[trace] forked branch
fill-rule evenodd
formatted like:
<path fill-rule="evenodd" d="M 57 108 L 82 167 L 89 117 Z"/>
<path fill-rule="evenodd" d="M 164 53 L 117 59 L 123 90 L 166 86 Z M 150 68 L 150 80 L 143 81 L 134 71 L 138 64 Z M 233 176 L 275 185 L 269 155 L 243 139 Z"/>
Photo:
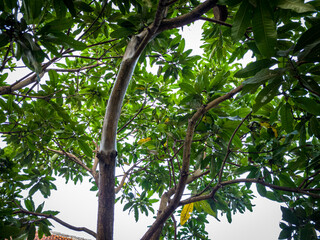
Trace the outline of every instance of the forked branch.
<path fill-rule="evenodd" d="M 174 196 L 170 203 L 157 218 L 156 220 L 141 239 L 144 240 L 151 239 L 152 235 L 159 229 L 175 210 L 179 205 L 181 198 L 188 180 L 190 163 L 191 148 L 192 140 L 194 135 L 194 131 L 198 120 L 207 112 L 211 109 L 217 106 L 221 103 L 231 98 L 236 94 L 241 91 L 243 86 L 241 85 L 228 93 L 222 96 L 217 98 L 206 105 L 204 105 L 193 115 L 191 119 L 189 119 L 187 131 L 185 140 L 184 144 L 183 155 L 183 161 L 180 173 L 180 176 L 178 185 L 174 192 Z"/>

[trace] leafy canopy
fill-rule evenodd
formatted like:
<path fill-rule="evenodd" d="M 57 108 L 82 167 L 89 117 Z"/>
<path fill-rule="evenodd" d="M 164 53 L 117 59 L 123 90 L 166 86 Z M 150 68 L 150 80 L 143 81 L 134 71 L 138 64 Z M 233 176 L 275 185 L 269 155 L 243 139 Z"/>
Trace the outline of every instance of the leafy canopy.
<path fill-rule="evenodd" d="M 156 214 L 153 205 L 162 195 L 171 197 L 183 173 L 188 175 L 186 195 L 180 200 L 179 205 L 185 205 L 177 231 L 175 218 L 168 219 L 161 230 L 163 239 L 208 239 L 204 226 L 211 215 L 218 219 L 224 214 L 231 223 L 233 213 L 252 211 L 252 192 L 249 187 L 254 183 L 260 195 L 283 204 L 280 239 L 318 239 L 316 232 L 320 230 L 320 211 L 319 207 L 320 189 L 320 26 L 320 1 L 286 0 L 219 0 L 219 5 L 226 5 L 228 16 L 225 22 L 218 20 L 211 10 L 198 18 L 203 22 L 202 47 L 205 53 L 201 56 L 193 55 L 191 49 L 185 49 L 185 42 L 178 28 L 161 31 L 145 47 L 137 63 L 125 96 L 118 125 L 117 146 L 117 167 L 124 169 L 124 175 L 116 177 L 116 200 L 124 203 L 124 210 L 132 211 L 137 222 L 141 214 Z M 98 191 L 97 155 L 105 111 L 129 39 L 153 23 L 158 7 L 158 1 L 152 0 L 99 1 L 79 0 L 0 0 L 0 52 L 1 56 L 0 77 L 0 131 L 5 144 L 0 151 L 0 238 L 27 236 L 33 240 L 37 226 L 39 235 L 49 234 L 51 222 L 59 216 L 57 211 L 43 211 L 44 204 L 35 207 L 32 197 L 38 191 L 47 199 L 55 188 L 55 177 L 61 176 L 76 183 L 89 175 L 93 186 L 91 191 Z M 188 13 L 201 4 L 198 0 L 187 1 L 167 1 L 166 19 L 172 19 Z M 191 146 L 188 173 L 180 172 L 185 163 L 183 148 L 189 133 L 187 123 L 195 125 Z M 248 53 L 256 59 L 244 68 L 236 62 Z M 32 72 L 19 79 L 15 79 L 15 74 L 27 70 Z M 210 102 L 223 98 L 218 107 L 211 108 Z M 191 120 L 197 110 L 201 113 L 194 124 Z M 232 98 L 224 95 L 234 89 L 237 95 Z M 150 66 L 158 70 L 156 74 L 150 71 Z M 85 229 L 89 234 L 96 236 L 93 231 Z"/>

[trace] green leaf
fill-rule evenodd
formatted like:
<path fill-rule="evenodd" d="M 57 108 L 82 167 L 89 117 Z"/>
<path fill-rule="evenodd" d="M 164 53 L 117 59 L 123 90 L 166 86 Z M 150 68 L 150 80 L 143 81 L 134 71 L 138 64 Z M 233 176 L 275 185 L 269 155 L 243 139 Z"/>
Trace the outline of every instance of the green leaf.
<path fill-rule="evenodd" d="M 304 32 L 298 40 L 296 45 L 293 51 L 296 52 L 297 52 L 306 47 L 306 46 L 316 42 L 320 40 L 320 30 L 319 32 L 320 27 L 320 23 L 315 25 L 310 28 L 305 32 Z"/>
<path fill-rule="evenodd" d="M 206 213 L 216 218 L 217 216 L 216 212 L 214 212 L 209 203 L 207 200 L 202 200 L 204 201 L 200 201 L 199 203 L 202 210 Z"/>
<path fill-rule="evenodd" d="M 29 191 L 29 196 L 31 196 L 37 191 L 38 191 L 40 186 L 39 183 L 35 184 Z"/>
<path fill-rule="evenodd" d="M 312 4 L 304 3 L 304 1 L 298 0 L 280 0 L 277 5 L 280 8 L 285 9 L 292 10 L 298 13 L 302 13 L 315 11 L 316 9 L 311 5 Z"/>
<path fill-rule="evenodd" d="M 0 48 L 4 47 L 5 46 L 8 44 L 9 44 L 10 40 L 9 36 L 5 33 L 1 32 L 3 33 L 0 33 Z"/>
<path fill-rule="evenodd" d="M 301 84 L 306 88 L 312 93 L 317 94 L 319 97 L 320 95 L 320 86 L 318 84 L 312 77 L 302 76 L 301 79 Z"/>
<path fill-rule="evenodd" d="M 258 48 L 261 54 L 266 57 L 272 57 L 275 52 L 275 47 L 276 43 L 277 35 L 276 27 L 272 17 L 272 10 L 269 4 L 269 1 L 261 0 L 257 0 L 257 6 L 254 12 L 252 22 L 252 26 L 255 40 Z"/>
<path fill-rule="evenodd" d="M 295 188 L 296 186 L 296 184 L 295 184 L 287 173 L 282 173 L 278 175 L 280 181 L 282 186 L 290 187 Z"/>
<path fill-rule="evenodd" d="M 91 158 L 93 153 L 93 152 L 89 145 L 84 141 L 79 139 L 78 142 L 80 148 L 84 153 L 86 155 Z"/>
<path fill-rule="evenodd" d="M 38 33 L 41 35 L 45 34 L 54 33 L 59 33 L 63 31 L 64 30 L 71 28 L 74 22 L 72 19 L 60 18 L 61 19 L 56 19 L 46 24 L 40 29 Z"/>
<path fill-rule="evenodd" d="M 280 232 L 278 239 L 290 239 L 290 238 L 292 234 L 292 230 L 288 228 L 284 229 Z"/>
<path fill-rule="evenodd" d="M 300 228 L 299 231 L 299 240 L 315 240 L 320 239 L 317 236 L 316 230 L 312 224 L 306 224 L 306 225 Z"/>
<path fill-rule="evenodd" d="M 263 69 L 257 73 L 254 77 L 250 78 L 243 82 L 243 85 L 256 85 L 260 86 L 262 84 L 266 82 L 274 79 L 278 77 L 279 77 L 279 73 L 274 70 L 264 69 Z"/>
<path fill-rule="evenodd" d="M 32 198 L 27 198 L 29 199 L 25 199 L 24 202 L 25 205 L 27 209 L 28 210 L 32 212 L 35 210 L 34 202 L 33 202 Z"/>
<path fill-rule="evenodd" d="M 139 214 L 138 207 L 136 206 L 134 206 L 134 217 L 136 222 L 138 222 L 139 218 Z"/>
<path fill-rule="evenodd" d="M 4 0 L 6 7 L 8 7 L 10 10 L 16 7 L 17 7 L 17 5 L 18 1 L 16 0 Z"/>
<path fill-rule="evenodd" d="M 133 202 L 130 202 L 126 203 L 123 209 L 123 211 L 125 211 L 130 208 L 133 204 Z"/>
<path fill-rule="evenodd" d="M 64 18 L 66 16 L 67 8 L 63 1 L 64 0 L 53 0 L 53 4 L 56 14 L 57 18 Z"/>
<path fill-rule="evenodd" d="M 228 223 L 232 223 L 232 218 L 231 211 L 227 211 L 226 215 L 227 217 Z"/>
<path fill-rule="evenodd" d="M 293 131 L 293 116 L 291 111 L 291 107 L 290 104 L 287 103 L 281 107 L 280 112 L 280 116 L 282 127 L 287 131 L 285 132 L 289 133 Z"/>
<path fill-rule="evenodd" d="M 270 102 L 279 92 L 278 90 L 281 83 L 281 78 L 278 79 L 269 84 L 260 91 L 255 100 L 255 102 L 253 106 L 253 111 L 256 112 L 264 105 Z"/>
<path fill-rule="evenodd" d="M 311 74 L 316 75 L 320 75 L 320 64 L 316 65 L 310 68 L 309 71 Z"/>
<path fill-rule="evenodd" d="M 77 14 L 75 9 L 73 0 L 63 0 L 63 1 L 65 5 L 68 9 L 73 17 L 76 17 L 77 15 Z"/>
<path fill-rule="evenodd" d="M 34 141 L 32 141 L 34 140 L 29 137 L 27 137 L 27 144 L 30 149 L 34 151 L 38 150 L 37 149 L 37 148 Z"/>
<path fill-rule="evenodd" d="M 254 75 L 263 69 L 269 68 L 273 66 L 275 64 L 279 62 L 273 59 L 263 59 L 255 62 L 249 63 L 245 68 L 240 70 L 235 74 L 234 73 L 234 77 L 241 78 L 246 78 Z M 267 70 L 266 72 L 268 72 Z"/>
<path fill-rule="evenodd" d="M 313 43 L 306 46 L 303 51 L 298 54 L 298 58 L 300 60 L 298 61 L 320 62 L 320 40 L 318 40 Z"/>
<path fill-rule="evenodd" d="M 136 31 L 136 30 L 129 28 L 119 28 L 117 29 L 112 32 L 111 31 L 110 37 L 115 38 L 120 38 L 127 37 L 133 35 Z"/>
<path fill-rule="evenodd" d="M 28 235 L 27 240 L 34 240 L 35 238 L 36 229 L 35 224 L 31 224 L 29 230 L 28 231 Z"/>
<path fill-rule="evenodd" d="M 247 28 L 248 28 L 253 15 L 252 6 L 247 0 L 244 0 L 241 4 L 235 16 L 231 30 L 231 36 L 234 42 L 236 42 L 240 40 L 244 35 L 246 32 Z"/>
<path fill-rule="evenodd" d="M 35 23 L 35 19 L 39 17 L 42 11 L 43 4 L 42 0 L 37 1 L 31 0 L 23 0 L 22 3 L 25 10 L 25 16 L 28 22 L 31 23 Z"/>
<path fill-rule="evenodd" d="M 55 71 L 51 69 L 51 70 L 48 71 L 49 76 L 50 80 L 50 81 L 54 87 L 57 85 L 59 74 Z"/>
<path fill-rule="evenodd" d="M 298 218 L 297 218 L 292 210 L 285 207 L 281 206 L 282 215 L 282 219 L 287 222 L 291 224 L 293 224 L 298 225 L 299 223 L 299 222 Z"/>
<path fill-rule="evenodd" d="M 310 120 L 310 127 L 313 134 L 319 139 L 320 139 L 320 122 L 314 115 Z"/>
<path fill-rule="evenodd" d="M 38 206 L 35 212 L 40 213 L 42 212 L 45 202 L 44 202 Z"/>
<path fill-rule="evenodd" d="M 179 86 L 183 92 L 185 92 L 189 94 L 197 94 L 197 92 L 196 92 L 194 87 L 190 84 L 185 82 L 183 82 L 179 84 Z"/>
<path fill-rule="evenodd" d="M 320 115 L 320 104 L 314 100 L 309 98 L 302 97 L 300 98 L 295 98 L 293 99 L 297 104 L 300 107 L 304 110 L 312 114 L 317 116 Z"/>
<path fill-rule="evenodd" d="M 80 10 L 86 12 L 93 12 L 94 10 L 90 5 L 83 1 L 74 1 L 75 6 Z"/>
<path fill-rule="evenodd" d="M 263 186 L 263 185 L 258 183 L 257 185 L 256 183 L 256 187 L 258 192 L 262 197 L 266 197 L 267 193 L 265 186 Z"/>
<path fill-rule="evenodd" d="M 88 47 L 86 45 L 86 44 L 80 41 L 76 40 L 72 37 L 65 34 L 61 32 L 55 32 L 53 33 L 42 37 L 42 42 L 46 41 L 50 41 L 49 42 L 62 45 L 68 48 L 72 48 L 75 50 L 83 50 Z"/>

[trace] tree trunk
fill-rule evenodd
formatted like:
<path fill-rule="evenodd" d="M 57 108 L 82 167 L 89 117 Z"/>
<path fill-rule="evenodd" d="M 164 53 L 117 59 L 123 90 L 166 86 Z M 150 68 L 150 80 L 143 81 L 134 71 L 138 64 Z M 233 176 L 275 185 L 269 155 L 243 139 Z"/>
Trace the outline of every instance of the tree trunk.
<path fill-rule="evenodd" d="M 113 240 L 114 212 L 115 190 L 115 168 L 116 156 L 117 154 L 115 150 L 106 154 L 102 153 L 98 153 L 99 163 L 99 189 L 98 214 L 97 237 L 98 240 Z"/>

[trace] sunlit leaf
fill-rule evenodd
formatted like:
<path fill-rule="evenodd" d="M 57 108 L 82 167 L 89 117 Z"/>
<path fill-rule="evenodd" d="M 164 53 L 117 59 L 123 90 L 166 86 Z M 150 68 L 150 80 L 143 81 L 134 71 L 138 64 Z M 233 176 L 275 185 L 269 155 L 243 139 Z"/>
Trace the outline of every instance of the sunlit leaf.
<path fill-rule="evenodd" d="M 277 5 L 277 6 L 281 8 L 286 9 L 292 10 L 298 13 L 310 12 L 315 11 L 315 9 L 311 4 L 305 3 L 303 2 L 305 1 L 297 0 L 280 0 Z"/>
<path fill-rule="evenodd" d="M 138 144 L 143 144 L 152 140 L 151 137 L 147 137 L 149 138 L 140 139 L 137 143 Z"/>
<path fill-rule="evenodd" d="M 188 204 L 184 205 L 184 206 L 181 212 L 180 217 L 180 222 L 181 226 L 185 224 L 188 220 L 190 218 L 190 214 L 192 213 L 194 205 L 194 203 L 192 203 Z"/>

